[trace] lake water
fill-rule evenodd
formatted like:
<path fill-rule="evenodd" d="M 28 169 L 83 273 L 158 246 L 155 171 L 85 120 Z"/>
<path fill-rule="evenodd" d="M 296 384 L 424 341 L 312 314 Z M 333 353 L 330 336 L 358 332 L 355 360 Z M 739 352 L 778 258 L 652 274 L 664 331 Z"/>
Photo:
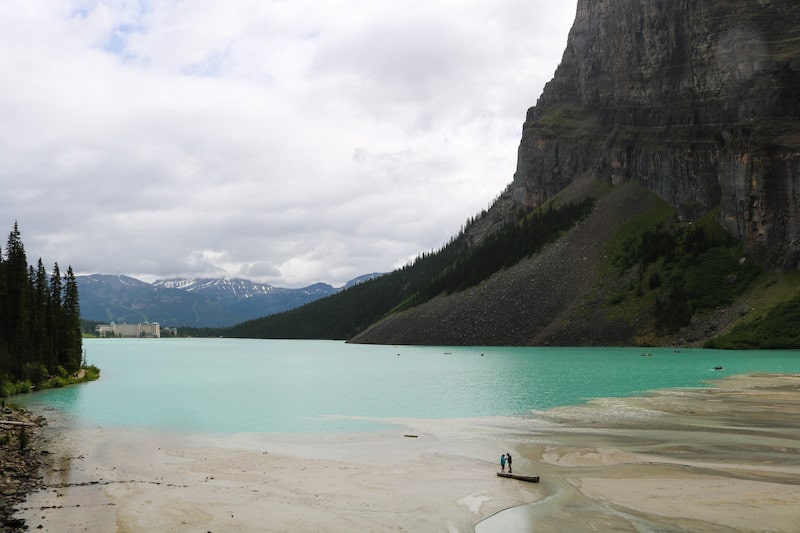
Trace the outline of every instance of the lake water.
<path fill-rule="evenodd" d="M 89 339 L 84 341 L 88 362 L 102 368 L 100 381 L 18 397 L 15 402 L 37 409 L 57 409 L 79 424 L 106 426 L 131 426 L 207 433 L 359 431 L 388 428 L 385 418 L 455 418 L 514 415 L 558 406 L 576 404 L 594 398 L 640 394 L 653 389 L 706 385 L 707 381 L 728 375 L 758 372 L 800 373 L 800 351 L 759 351 L 737 352 L 694 349 L 588 348 L 429 347 L 354 345 L 333 341 L 210 339 Z"/>

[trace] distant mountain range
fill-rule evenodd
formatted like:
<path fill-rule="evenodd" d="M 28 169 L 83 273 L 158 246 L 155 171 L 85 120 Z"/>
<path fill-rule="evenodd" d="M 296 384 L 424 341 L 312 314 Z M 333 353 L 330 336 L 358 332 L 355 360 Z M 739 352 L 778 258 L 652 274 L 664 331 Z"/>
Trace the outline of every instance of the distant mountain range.
<path fill-rule="evenodd" d="M 358 277 L 338 289 L 324 282 L 297 289 L 280 288 L 243 279 L 217 278 L 178 278 L 159 280 L 149 283 L 124 275 L 95 274 L 77 277 L 80 301 L 81 317 L 86 320 L 123 323 L 158 322 L 163 326 L 226 327 L 245 321 L 289 310 L 336 293 L 357 284 L 382 275 L 375 273 Z"/>

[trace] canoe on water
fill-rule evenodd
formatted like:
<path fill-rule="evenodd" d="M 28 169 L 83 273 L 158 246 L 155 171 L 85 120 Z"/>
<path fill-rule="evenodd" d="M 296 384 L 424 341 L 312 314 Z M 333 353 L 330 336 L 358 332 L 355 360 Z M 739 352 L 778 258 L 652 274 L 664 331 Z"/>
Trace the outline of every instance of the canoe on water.
<path fill-rule="evenodd" d="M 497 476 L 500 477 L 520 480 L 529 482 L 538 483 L 540 478 L 537 476 L 533 476 L 514 474 L 513 473 L 497 472 Z"/>

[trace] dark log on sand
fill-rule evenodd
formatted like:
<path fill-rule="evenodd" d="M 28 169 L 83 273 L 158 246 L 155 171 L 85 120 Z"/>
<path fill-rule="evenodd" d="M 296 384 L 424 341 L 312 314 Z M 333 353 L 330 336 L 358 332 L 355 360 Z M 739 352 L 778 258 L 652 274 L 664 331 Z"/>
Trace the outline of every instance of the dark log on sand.
<path fill-rule="evenodd" d="M 538 483 L 540 479 L 539 476 L 531 476 L 515 474 L 511 473 L 497 472 L 497 476 L 500 477 L 520 480 L 529 482 Z"/>

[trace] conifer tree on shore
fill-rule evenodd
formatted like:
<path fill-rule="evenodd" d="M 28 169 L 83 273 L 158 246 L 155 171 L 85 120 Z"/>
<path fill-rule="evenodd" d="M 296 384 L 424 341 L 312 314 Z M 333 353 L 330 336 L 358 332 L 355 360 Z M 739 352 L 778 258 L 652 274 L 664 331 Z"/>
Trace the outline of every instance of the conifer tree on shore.
<path fill-rule="evenodd" d="M 4 251 L 0 249 L 0 396 L 4 395 L 5 383 L 28 382 L 36 386 L 52 376 L 74 374 L 80 369 L 82 361 L 82 341 L 80 323 L 80 310 L 77 284 L 71 265 L 63 279 L 57 262 L 49 279 L 41 258 L 35 267 L 28 265 L 18 225 L 15 221 Z"/>

